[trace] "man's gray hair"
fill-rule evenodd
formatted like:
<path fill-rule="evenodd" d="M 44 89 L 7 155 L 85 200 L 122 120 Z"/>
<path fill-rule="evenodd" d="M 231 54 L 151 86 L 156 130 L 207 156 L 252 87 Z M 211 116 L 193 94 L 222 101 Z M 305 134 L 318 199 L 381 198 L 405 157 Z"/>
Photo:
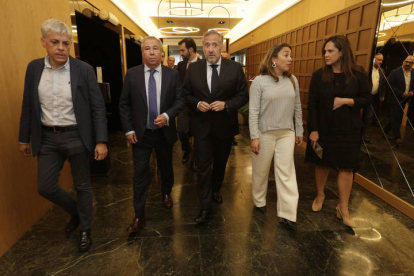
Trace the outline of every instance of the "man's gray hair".
<path fill-rule="evenodd" d="M 70 28 L 64 23 L 56 19 L 48 19 L 42 24 L 41 29 L 42 37 L 45 38 L 51 32 L 57 33 L 58 34 L 62 34 L 67 33 L 71 41 L 72 39 L 72 32 Z"/>
<path fill-rule="evenodd" d="M 141 51 L 145 50 L 144 49 L 144 47 L 143 47 L 146 40 L 150 39 L 154 39 L 155 40 L 159 43 L 160 47 L 160 51 L 163 52 L 163 45 L 161 41 L 161 40 L 154 36 L 149 36 L 145 37 L 142 41 L 141 47 Z"/>
<path fill-rule="evenodd" d="M 203 40 L 202 40 L 204 44 L 204 40 L 206 36 L 214 34 L 218 35 L 221 43 L 223 46 L 223 35 L 218 32 L 217 30 L 213 29 L 212 29 L 208 31 L 203 34 Z"/>

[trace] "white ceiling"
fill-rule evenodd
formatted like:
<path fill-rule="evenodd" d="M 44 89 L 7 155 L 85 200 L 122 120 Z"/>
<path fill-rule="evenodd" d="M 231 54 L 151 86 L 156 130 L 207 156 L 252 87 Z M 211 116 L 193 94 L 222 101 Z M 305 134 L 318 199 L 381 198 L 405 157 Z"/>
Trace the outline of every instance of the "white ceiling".
<path fill-rule="evenodd" d="M 206 18 L 213 18 L 222 19 L 227 22 L 222 26 L 228 29 L 228 20 L 229 16 L 227 10 L 230 14 L 230 18 L 231 31 L 224 35 L 232 41 L 236 40 L 285 10 L 303 0 L 210 0 L 203 0 L 203 7 L 204 13 L 196 17 L 186 17 L 186 21 L 181 17 L 175 17 L 168 14 L 167 11 L 170 7 L 170 3 L 172 8 L 185 6 L 185 0 L 163 0 L 160 5 L 160 0 L 110 0 L 127 15 L 148 34 L 164 38 L 171 37 L 171 35 L 158 32 L 158 12 L 160 17 L 160 21 L 172 20 L 180 24 L 176 27 L 195 27 L 195 25 L 206 26 Z M 197 8 L 201 8 L 201 4 L 200 0 L 186 0 L 191 3 L 191 7 Z M 198 33 L 194 33 L 193 37 L 201 36 L 207 30 L 202 27 Z M 219 4 L 225 8 L 217 8 Z M 188 37 L 190 35 L 183 35 Z"/>

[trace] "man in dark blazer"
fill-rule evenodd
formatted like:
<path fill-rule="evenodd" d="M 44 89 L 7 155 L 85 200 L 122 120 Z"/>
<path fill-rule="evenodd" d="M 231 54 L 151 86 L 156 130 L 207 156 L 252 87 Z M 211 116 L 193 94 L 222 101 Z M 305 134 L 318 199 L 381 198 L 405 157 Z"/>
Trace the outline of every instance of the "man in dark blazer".
<path fill-rule="evenodd" d="M 148 172 L 151 153 L 155 149 L 161 172 L 163 203 L 168 208 L 172 208 L 173 202 L 170 196 L 174 181 L 172 158 L 172 150 L 177 138 L 175 118 L 185 104 L 181 94 L 181 84 L 178 72 L 174 69 L 161 65 L 162 42 L 158 39 L 149 35 L 142 42 L 142 51 L 144 64 L 129 69 L 124 80 L 124 85 L 119 105 L 122 125 L 127 139 L 132 146 L 134 165 L 133 187 L 134 193 L 133 201 L 135 212 L 135 217 L 127 230 L 131 232 L 137 232 L 146 225 L 145 212 L 145 204 L 148 192 Z"/>
<path fill-rule="evenodd" d="M 198 191 L 200 202 L 200 210 L 195 222 L 202 222 L 206 221 L 211 210 L 211 203 L 213 199 L 217 202 L 222 202 L 220 190 L 224 177 L 227 161 L 230 153 L 233 137 L 239 133 L 238 120 L 238 109 L 246 104 L 248 100 L 248 90 L 244 74 L 240 64 L 220 57 L 223 45 L 223 37 L 215 29 L 205 33 L 203 37 L 203 50 L 206 58 L 191 65 L 185 77 L 183 89 L 187 104 L 192 109 L 191 128 L 195 138 L 195 147 L 198 163 Z"/>
<path fill-rule="evenodd" d="M 384 101 L 385 98 L 386 88 L 387 87 L 385 74 L 381 67 L 384 57 L 380 52 L 375 55 L 372 71 L 370 78 L 372 100 L 370 105 L 364 107 L 363 112 L 364 124 L 362 130 L 362 137 L 366 143 L 370 143 L 370 140 L 365 136 L 367 127 L 371 120 L 373 125 L 378 123 L 376 118 L 374 118 L 374 111 L 378 118 L 378 111 L 380 107 L 380 103 Z"/>
<path fill-rule="evenodd" d="M 105 105 L 92 67 L 85 63 L 69 56 L 72 35 L 71 31 L 67 25 L 55 19 L 49 19 L 43 23 L 41 30 L 42 34 L 41 42 L 47 53 L 46 58 L 36 59 L 29 63 L 26 73 L 19 136 L 20 150 L 24 156 L 38 156 L 38 190 L 39 194 L 59 206 L 72 216 L 64 231 L 68 234 L 80 226 L 79 251 L 87 251 L 91 244 L 90 232 L 93 200 L 89 176 L 89 158 L 92 153 L 97 161 L 105 158 L 107 154 L 107 126 Z M 77 194 L 77 202 L 72 198 L 69 193 L 58 186 L 58 179 L 64 163 L 67 159 L 71 166 L 75 190 Z"/>
<path fill-rule="evenodd" d="M 388 81 L 391 87 L 391 90 L 387 100 L 387 102 L 390 106 L 391 111 L 390 115 L 390 119 L 384 130 L 387 135 L 387 138 L 392 139 L 396 139 L 396 143 L 399 144 L 403 142 L 401 138 L 400 127 L 404 112 L 403 111 L 408 100 L 413 95 L 414 87 L 414 69 L 412 69 L 413 64 L 414 60 L 413 56 L 408 56 L 403 62 L 402 67 L 397 68 L 392 71 L 391 72 L 388 78 Z M 388 134 L 392 130 L 394 135 L 393 137 Z"/>
<path fill-rule="evenodd" d="M 184 152 L 182 160 L 183 164 L 187 163 L 189 159 L 192 152 L 192 146 L 190 142 L 190 136 L 191 112 L 190 108 L 186 106 L 179 114 L 177 118 L 177 130 L 181 143 L 183 152 Z M 183 60 L 178 63 L 177 67 L 180 77 L 182 83 L 184 83 L 185 76 L 188 69 L 191 64 L 197 62 L 198 59 L 196 53 L 197 46 L 193 39 L 189 38 L 184 38 L 178 43 L 180 51 L 180 54 Z M 196 157 L 193 153 L 191 168 L 196 171 Z"/>

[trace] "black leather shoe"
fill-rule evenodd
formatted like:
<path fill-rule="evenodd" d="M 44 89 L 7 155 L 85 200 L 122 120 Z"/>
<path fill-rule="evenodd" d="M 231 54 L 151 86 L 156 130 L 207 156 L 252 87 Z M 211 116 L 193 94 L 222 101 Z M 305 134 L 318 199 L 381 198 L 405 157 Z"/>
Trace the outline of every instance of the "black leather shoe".
<path fill-rule="evenodd" d="M 213 194 L 213 198 L 215 202 L 220 203 L 222 203 L 223 202 L 221 194 L 218 192 L 214 192 Z"/>
<path fill-rule="evenodd" d="M 65 233 L 68 234 L 69 234 L 75 230 L 76 230 L 79 225 L 79 216 L 75 215 L 77 216 L 72 216 L 70 220 L 66 226 L 65 229 Z"/>
<path fill-rule="evenodd" d="M 90 235 L 90 230 L 86 230 L 88 231 L 80 231 L 79 241 L 79 245 L 78 248 L 80 252 L 84 252 L 88 251 L 92 243 L 91 234 Z"/>
<path fill-rule="evenodd" d="M 295 229 L 296 227 L 296 223 L 292 221 L 282 218 L 279 222 L 280 223 L 291 228 Z"/>
<path fill-rule="evenodd" d="M 173 201 L 170 195 L 163 195 L 163 203 L 165 207 L 165 208 L 170 209 L 173 207 Z"/>
<path fill-rule="evenodd" d="M 192 150 L 189 150 L 185 151 L 183 156 L 182 161 L 183 164 L 187 163 L 191 154 Z"/>
<path fill-rule="evenodd" d="M 201 223 L 207 221 L 210 214 L 211 213 L 207 210 L 201 210 L 198 215 L 195 219 L 195 220 L 197 223 Z"/>
<path fill-rule="evenodd" d="M 259 207 L 255 206 L 255 209 L 259 211 L 264 214 L 266 213 L 266 206 Z"/>
<path fill-rule="evenodd" d="M 127 229 L 128 232 L 132 233 L 137 232 L 142 228 L 146 226 L 146 219 L 145 217 L 137 218 L 138 217 L 134 218 L 132 222 Z"/>

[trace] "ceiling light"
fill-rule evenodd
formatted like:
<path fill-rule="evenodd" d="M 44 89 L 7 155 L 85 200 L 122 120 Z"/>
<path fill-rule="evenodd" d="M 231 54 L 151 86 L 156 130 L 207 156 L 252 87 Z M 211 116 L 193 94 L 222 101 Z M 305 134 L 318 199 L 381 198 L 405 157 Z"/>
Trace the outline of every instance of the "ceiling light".
<path fill-rule="evenodd" d="M 392 3 L 381 3 L 381 5 L 386 6 L 394 6 L 399 5 L 406 4 L 414 2 L 414 0 L 405 0 L 407 1 L 403 1 Z"/>
<path fill-rule="evenodd" d="M 168 23 L 173 23 L 173 21 L 169 20 L 165 21 Z"/>
<path fill-rule="evenodd" d="M 213 30 L 215 30 L 219 33 L 226 33 L 230 31 L 230 29 L 228 28 L 210 28 L 212 29 L 208 29 L 208 31 Z"/>
<path fill-rule="evenodd" d="M 183 34 L 199 32 L 200 30 L 199 28 L 191 27 L 164 27 L 159 29 L 159 31 L 163 33 L 174 34 Z"/>
<path fill-rule="evenodd" d="M 224 21 L 219 21 L 218 24 L 224 24 L 226 22 Z"/>
<path fill-rule="evenodd" d="M 385 17 L 385 20 L 388 22 L 405 22 L 414 20 L 414 14 L 399 14 Z"/>
<path fill-rule="evenodd" d="M 386 33 L 379 32 L 378 34 L 377 32 L 377 37 L 382 37 L 386 36 Z"/>
<path fill-rule="evenodd" d="M 199 16 L 205 13 L 204 12 L 202 9 L 193 7 L 174 7 L 176 8 L 171 8 L 167 10 L 167 13 L 172 16 L 184 17 L 191 16 Z M 178 11 L 180 11 L 183 13 L 178 13 Z M 193 11 L 197 13 L 193 14 Z"/>

